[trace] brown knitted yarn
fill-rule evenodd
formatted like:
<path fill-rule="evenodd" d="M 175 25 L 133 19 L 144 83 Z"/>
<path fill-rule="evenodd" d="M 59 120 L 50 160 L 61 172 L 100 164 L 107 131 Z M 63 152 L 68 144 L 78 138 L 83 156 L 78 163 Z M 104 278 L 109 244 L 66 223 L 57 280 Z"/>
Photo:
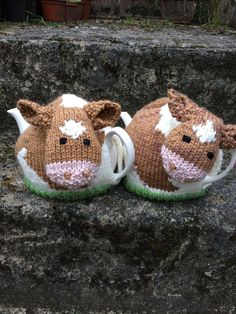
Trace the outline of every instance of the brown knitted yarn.
<path fill-rule="evenodd" d="M 160 118 L 160 107 L 165 104 L 166 98 L 159 101 L 155 102 L 148 105 L 142 109 L 134 116 L 133 120 L 126 130 L 130 136 L 134 144 L 135 148 L 136 155 L 135 164 L 135 169 L 139 175 L 142 181 L 146 183 L 150 187 L 156 188 L 160 188 L 167 191 L 173 191 L 177 189 L 171 184 L 165 171 L 163 165 L 160 153 L 162 145 L 164 141 L 164 136 L 162 133 L 155 130 L 155 126 Z"/>
<path fill-rule="evenodd" d="M 219 145 L 220 139 L 219 132 L 221 124 L 219 120 L 213 117 L 209 114 L 206 115 L 197 117 L 197 118 L 183 123 L 179 126 L 171 131 L 169 135 L 164 142 L 164 144 L 167 148 L 176 153 L 189 162 L 193 164 L 203 171 L 209 172 L 213 165 L 215 161 L 217 154 L 219 150 Z M 214 121 L 214 127 L 216 131 L 216 140 L 213 142 L 205 142 L 200 144 L 199 139 L 196 134 L 193 130 L 193 125 L 202 125 L 204 126 L 208 121 Z M 188 143 L 182 140 L 184 136 L 187 136 L 192 140 Z M 207 156 L 208 152 L 213 153 L 214 157 L 210 160 Z"/>
<path fill-rule="evenodd" d="M 202 180 L 211 170 L 217 158 L 220 148 L 236 149 L 236 125 L 224 125 L 222 120 L 204 108 L 200 107 L 185 95 L 184 95 L 172 89 L 168 91 L 168 97 L 159 99 L 150 103 L 137 112 L 129 125 L 128 124 L 127 130 L 135 146 L 136 154 L 135 165 L 134 169 L 146 188 L 154 188 L 169 192 L 179 190 L 176 186 L 172 185 L 173 180 L 181 182 L 191 182 Z M 134 185 L 136 179 L 132 177 L 131 181 Z"/>
<path fill-rule="evenodd" d="M 46 128 L 50 125 L 51 121 L 51 118 L 53 114 L 54 108 L 53 104 L 46 106 L 40 106 L 37 104 L 33 102 L 28 100 L 24 100 L 20 99 L 17 103 L 17 106 L 21 113 L 27 120 L 29 123 L 35 126 L 42 128 Z"/>
<path fill-rule="evenodd" d="M 47 164 L 56 162 L 60 159 L 60 162 L 74 160 L 88 160 L 94 163 L 99 164 L 101 159 L 101 150 L 100 143 L 97 138 L 91 123 L 87 117 L 86 112 L 82 109 L 66 108 L 62 108 L 56 112 L 57 114 L 53 116 L 51 126 L 47 134 L 46 142 L 45 163 Z M 69 121 L 72 119 L 78 123 L 82 122 L 82 127 L 86 128 L 86 131 L 81 135 L 78 138 L 74 139 L 67 135 L 62 133 L 60 129 L 64 125 L 65 121 Z M 65 145 L 60 145 L 60 138 L 67 138 L 67 141 Z M 90 145 L 84 145 L 83 142 L 86 139 L 90 140 Z"/>
<path fill-rule="evenodd" d="M 55 182 L 61 182 L 64 173 L 65 180 L 70 180 L 71 175 L 70 170 L 77 175 L 70 184 L 83 184 L 83 176 L 85 180 L 93 174 L 93 178 L 101 162 L 102 152 L 102 146 L 104 139 L 104 132 L 100 129 L 110 125 L 114 125 L 119 117 L 121 109 L 119 105 L 108 100 L 89 103 L 83 107 L 67 104 L 63 106 L 63 96 L 58 98 L 53 102 L 46 106 L 42 106 L 27 100 L 20 100 L 18 103 L 18 108 L 23 116 L 31 125 L 19 138 L 16 145 L 16 154 L 26 161 L 25 169 L 34 177 L 33 171 L 45 182 L 52 188 L 59 190 L 66 189 L 62 185 Z M 51 181 L 48 176 L 50 172 L 50 178 L 55 181 Z M 80 165 L 82 170 L 80 175 Z"/>
<path fill-rule="evenodd" d="M 101 100 L 103 101 L 93 102 L 89 103 L 84 109 L 91 120 L 93 124 L 95 130 L 97 130 L 107 126 L 114 126 L 119 118 L 120 116 L 121 108 L 119 104 L 113 102 L 113 103 L 107 100 Z"/>
<path fill-rule="evenodd" d="M 231 149 L 236 147 L 236 126 L 231 124 L 227 125 L 225 125 L 222 127 L 222 131 L 221 146 L 224 149 Z"/>

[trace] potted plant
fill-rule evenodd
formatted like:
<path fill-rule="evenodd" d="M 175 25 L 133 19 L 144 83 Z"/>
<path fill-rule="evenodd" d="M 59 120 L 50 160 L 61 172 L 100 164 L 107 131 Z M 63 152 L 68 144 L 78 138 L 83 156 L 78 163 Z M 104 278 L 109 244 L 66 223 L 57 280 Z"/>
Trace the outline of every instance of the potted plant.
<path fill-rule="evenodd" d="M 43 17 L 46 21 L 57 22 L 63 22 L 76 21 L 81 19 L 82 15 L 82 11 L 83 7 L 82 0 L 70 0 L 72 1 L 64 0 L 41 0 L 42 9 Z"/>

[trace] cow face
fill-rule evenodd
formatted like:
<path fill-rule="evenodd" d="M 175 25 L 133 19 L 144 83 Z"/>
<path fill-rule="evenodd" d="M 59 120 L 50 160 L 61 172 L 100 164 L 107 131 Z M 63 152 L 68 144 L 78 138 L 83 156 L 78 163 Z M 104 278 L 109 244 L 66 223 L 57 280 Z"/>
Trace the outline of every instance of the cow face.
<path fill-rule="evenodd" d="M 107 101 L 102 101 L 89 103 L 82 108 L 70 107 L 61 106 L 60 102 L 56 102 L 47 106 L 43 107 L 33 103 L 22 100 L 18 102 L 18 107 L 27 121 L 37 127 L 39 136 L 45 136 L 45 150 L 42 154 L 45 172 L 49 180 L 57 185 L 70 189 L 86 188 L 96 175 L 101 162 L 102 150 L 102 145 L 97 134 L 102 127 L 113 126 L 119 117 L 120 113 L 120 105 Z"/>
<path fill-rule="evenodd" d="M 208 111 L 207 109 L 199 107 L 190 99 L 186 96 L 173 90 L 168 90 L 169 106 L 171 113 L 177 120 L 183 122 L 171 131 L 165 140 L 161 150 L 161 154 L 164 168 L 168 175 L 173 179 L 180 182 L 187 182 L 200 181 L 209 173 L 217 159 L 220 148 L 227 149 L 236 149 L 236 125 L 224 125 L 223 121 Z"/>
<path fill-rule="evenodd" d="M 220 123 L 215 119 L 207 119 L 199 118 L 181 124 L 170 132 L 163 145 L 161 150 L 161 154 L 164 168 L 168 175 L 173 179 L 180 182 L 186 182 L 201 181 L 209 172 L 212 168 L 219 152 L 220 146 Z"/>

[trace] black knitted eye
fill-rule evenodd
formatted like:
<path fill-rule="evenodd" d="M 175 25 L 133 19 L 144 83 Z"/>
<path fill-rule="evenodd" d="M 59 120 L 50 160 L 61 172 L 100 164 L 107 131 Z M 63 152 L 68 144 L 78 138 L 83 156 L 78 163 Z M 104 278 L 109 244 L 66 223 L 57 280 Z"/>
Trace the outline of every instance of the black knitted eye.
<path fill-rule="evenodd" d="M 63 145 L 67 143 L 67 138 L 60 138 L 60 144 Z"/>
<path fill-rule="evenodd" d="M 83 142 L 83 144 L 89 146 L 90 144 L 90 140 L 88 139 L 84 139 Z"/>
<path fill-rule="evenodd" d="M 208 152 L 207 155 L 208 159 L 212 160 L 214 157 L 214 153 L 212 152 Z"/>
<path fill-rule="evenodd" d="M 190 137 L 186 135 L 184 135 L 182 139 L 184 142 L 189 143 L 191 142 L 191 137 Z"/>

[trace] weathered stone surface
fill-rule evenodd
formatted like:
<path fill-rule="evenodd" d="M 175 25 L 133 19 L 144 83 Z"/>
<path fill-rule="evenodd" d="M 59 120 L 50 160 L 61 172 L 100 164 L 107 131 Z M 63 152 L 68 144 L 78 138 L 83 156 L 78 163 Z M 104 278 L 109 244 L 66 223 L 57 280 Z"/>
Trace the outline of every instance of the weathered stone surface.
<path fill-rule="evenodd" d="M 99 16 L 122 16 L 120 17 L 129 16 L 141 16 L 145 17 L 150 16 L 160 17 L 161 13 L 160 10 L 161 4 L 159 0 L 151 0 L 147 1 L 143 0 L 123 0 L 119 1 L 109 0 L 92 0 L 92 15 Z"/>
<path fill-rule="evenodd" d="M 204 198 L 197 200 L 173 203 L 163 202 L 151 202 L 131 195 L 121 185 L 107 194 L 88 201 L 68 203 L 46 200 L 34 195 L 25 189 L 14 159 L 13 146 L 18 132 L 10 133 L 6 131 L 1 133 L 0 143 L 0 222 L 0 313 L 25 313 L 29 314 L 56 313 L 212 313 L 235 313 L 236 281 L 236 251 L 235 170 L 226 179 L 209 189 L 209 194 Z"/>
<path fill-rule="evenodd" d="M 122 0 L 118 1 L 112 0 L 92 0 L 92 16 L 109 17 L 151 17 L 160 18 L 176 22 L 190 23 L 193 20 L 198 23 L 203 24 L 207 23 L 227 25 L 234 27 L 236 27 L 236 2 L 231 0 L 164 0 L 166 1 L 160 0 Z"/>
<path fill-rule="evenodd" d="M 216 18 L 223 24 L 229 25 L 235 28 L 236 28 L 236 3 L 235 1 L 225 0 L 218 0 L 218 6 L 215 13 L 215 18 Z"/>
<path fill-rule="evenodd" d="M 209 23 L 214 25 L 215 24 L 227 25 L 235 28 L 236 26 L 236 3 L 235 1 L 227 0 L 211 0 L 207 1 L 203 0 L 198 0 L 197 3 L 197 7 L 195 17 L 195 21 L 201 23 L 199 24 Z"/>
<path fill-rule="evenodd" d="M 95 99 L 108 98 L 120 102 L 124 109 L 133 113 L 145 104 L 166 94 L 167 87 L 173 87 L 187 94 L 200 104 L 207 107 L 214 112 L 224 117 L 226 121 L 234 122 L 236 115 L 235 105 L 236 101 L 236 46 L 235 35 L 211 34 L 196 28 L 187 30 L 171 29 L 163 29 L 152 31 L 146 31 L 142 29 L 129 29 L 115 25 L 105 26 L 94 23 L 90 25 L 84 24 L 74 27 L 59 27 L 55 28 L 39 27 L 26 28 L 22 29 L 14 28 L 0 32 L 0 121 L 5 123 L 11 119 L 6 120 L 6 109 L 13 107 L 19 98 L 27 98 L 40 102 L 47 102 L 62 93 L 68 92 L 77 94 L 88 99 Z"/>

